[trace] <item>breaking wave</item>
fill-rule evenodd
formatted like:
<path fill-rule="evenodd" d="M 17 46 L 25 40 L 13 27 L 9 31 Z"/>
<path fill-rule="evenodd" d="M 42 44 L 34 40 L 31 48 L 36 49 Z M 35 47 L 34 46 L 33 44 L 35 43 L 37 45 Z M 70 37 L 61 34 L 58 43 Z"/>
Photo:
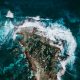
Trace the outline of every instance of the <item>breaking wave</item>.
<path fill-rule="evenodd" d="M 63 60 L 59 58 L 60 62 L 61 65 L 63 69 L 58 72 L 57 75 L 57 79 L 60 80 L 61 80 L 61 76 L 64 75 L 64 74 L 66 70 L 66 65 L 68 64 L 72 64 L 69 66 L 72 66 L 74 62 L 75 58 L 75 51 L 77 44 L 75 39 L 70 29 L 65 26 L 65 25 L 58 22 L 59 21 L 53 22 L 51 21 L 53 20 L 40 18 L 38 17 L 39 18 L 35 17 L 30 17 L 31 21 L 27 20 L 30 18 L 28 17 L 26 17 L 26 19 L 23 24 L 16 26 L 9 20 L 5 22 L 4 26 L 0 28 L 3 28 L 1 29 L 0 30 L 0 45 L 4 44 L 5 43 L 9 42 L 9 38 L 12 38 L 15 42 L 16 34 L 16 33 L 20 31 L 20 29 L 22 29 L 24 27 L 36 27 L 38 30 L 43 32 L 43 33 L 42 35 L 56 43 L 57 43 L 57 45 L 53 44 L 56 46 L 60 48 L 61 50 L 60 56 L 62 56 L 66 58 Z M 40 35 L 42 34 L 38 33 L 36 33 Z M 51 42 L 50 44 L 52 44 Z M 69 57 L 66 57 L 67 56 Z"/>

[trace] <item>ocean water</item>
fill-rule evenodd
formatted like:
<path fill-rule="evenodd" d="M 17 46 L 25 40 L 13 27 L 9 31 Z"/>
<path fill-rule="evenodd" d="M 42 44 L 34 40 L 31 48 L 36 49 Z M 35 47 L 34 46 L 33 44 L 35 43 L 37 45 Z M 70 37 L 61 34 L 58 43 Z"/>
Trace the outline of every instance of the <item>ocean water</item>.
<path fill-rule="evenodd" d="M 25 0 L 21 1 L 17 0 L 18 1 L 13 0 L 9 1 L 6 0 L 2 1 L 1 0 L 0 7 L 1 5 L 0 10 L 0 80 L 32 80 L 31 75 L 32 77 L 32 72 L 30 71 L 29 64 L 27 60 L 23 54 L 22 49 L 22 48 L 15 40 L 16 36 L 15 35 L 16 30 L 19 27 L 23 27 L 26 25 L 31 26 L 33 25 L 39 27 L 39 29 L 46 31 L 46 36 L 54 41 L 55 41 L 55 39 L 54 37 L 64 40 L 66 40 L 65 45 L 63 50 L 62 48 L 62 55 L 67 54 L 71 57 L 69 59 L 68 57 L 68 61 L 66 60 L 65 62 L 61 62 L 62 65 L 64 69 L 64 73 L 60 78 L 60 73 L 58 73 L 58 80 L 80 80 L 80 43 L 80 18 L 78 2 L 80 1 L 76 0 L 76 1 L 74 0 L 73 3 L 74 4 L 71 4 L 72 2 L 71 0 L 70 1 L 56 0 L 52 1 L 52 0 L 46 2 L 45 0 L 43 1 L 36 0 L 28 1 L 30 0 L 26 1 Z M 39 20 L 41 21 L 38 23 L 34 23 L 34 24 L 26 22 L 26 19 L 29 17 L 33 18 L 37 21 Z M 43 27 L 40 26 L 40 22 L 42 23 L 42 25 L 46 27 L 44 30 Z M 12 13 L 11 16 L 8 13 L 9 10 Z M 18 50 L 15 51 L 13 50 L 17 48 Z M 67 61 L 67 64 L 65 66 L 66 61 Z M 24 22 L 24 26 L 23 24 Z M 14 54 L 15 52 L 15 56 Z M 37 16 L 39 17 L 36 17 Z M 16 27 L 17 25 L 17 28 Z"/>

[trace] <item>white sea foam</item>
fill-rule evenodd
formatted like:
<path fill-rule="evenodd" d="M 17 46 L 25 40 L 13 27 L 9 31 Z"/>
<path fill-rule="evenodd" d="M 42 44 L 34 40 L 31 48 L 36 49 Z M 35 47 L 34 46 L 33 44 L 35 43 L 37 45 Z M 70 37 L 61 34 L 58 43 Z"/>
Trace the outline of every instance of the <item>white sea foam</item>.
<path fill-rule="evenodd" d="M 13 13 L 9 10 L 7 13 L 6 17 L 11 18 L 15 17 L 14 16 Z"/>
<path fill-rule="evenodd" d="M 25 21 L 23 24 L 24 25 L 17 26 L 15 26 L 19 28 L 15 31 L 13 38 L 15 39 L 16 37 L 16 33 L 20 31 L 21 31 L 22 28 L 27 27 L 36 27 L 37 28 L 39 32 L 36 34 L 41 35 L 42 35 L 51 40 L 54 42 L 56 42 L 57 39 L 59 42 L 59 44 L 54 45 L 56 44 L 52 43 L 51 44 L 56 46 L 60 48 L 61 50 L 61 54 L 64 54 L 65 49 L 67 49 L 66 54 L 70 55 L 69 56 L 66 60 L 62 61 L 60 61 L 61 64 L 63 68 L 63 70 L 59 71 L 57 74 L 57 79 L 60 80 L 62 79 L 60 78 L 62 74 L 63 75 L 65 73 L 66 69 L 66 67 L 65 67 L 68 62 L 70 61 L 72 55 L 73 56 L 74 56 L 75 50 L 77 45 L 74 37 L 72 34 L 72 31 L 71 33 L 70 29 L 67 28 L 61 24 L 57 23 L 58 22 L 53 23 L 49 23 L 52 25 L 47 27 L 46 27 L 41 23 L 43 22 L 37 21 L 33 22 L 26 20 Z M 63 40 L 66 41 L 66 45 L 64 46 L 61 41 Z M 38 16 L 38 20 L 41 20 L 39 18 Z M 73 61 L 74 63 L 74 59 L 75 59 L 74 57 Z M 41 31 L 42 34 L 40 34 Z M 60 44 L 62 45 L 59 45 Z"/>

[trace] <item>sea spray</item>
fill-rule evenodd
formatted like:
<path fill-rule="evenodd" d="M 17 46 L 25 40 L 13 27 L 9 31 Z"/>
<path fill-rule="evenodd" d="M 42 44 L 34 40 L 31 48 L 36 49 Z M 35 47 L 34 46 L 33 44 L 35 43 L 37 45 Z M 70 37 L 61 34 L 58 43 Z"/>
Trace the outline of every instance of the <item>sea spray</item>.
<path fill-rule="evenodd" d="M 37 31 L 40 31 L 42 32 L 42 34 L 39 32 L 37 34 L 37 35 L 41 35 L 47 38 L 48 39 L 52 40 L 53 42 L 54 43 L 50 42 L 51 45 L 54 45 L 60 48 L 61 50 L 60 56 L 64 56 L 67 55 L 69 56 L 64 59 L 66 60 L 61 60 L 59 56 L 59 58 L 61 66 L 63 69 L 58 72 L 57 75 L 57 79 L 60 80 L 61 80 L 61 76 L 64 75 L 64 74 L 66 70 L 66 68 L 67 62 L 68 64 L 71 58 L 71 56 L 73 56 L 75 57 L 74 53 L 75 55 L 75 50 L 77 45 L 74 37 L 72 34 L 72 33 L 69 28 L 65 28 L 67 27 L 57 22 L 51 22 L 51 20 L 48 21 L 49 25 L 47 25 L 45 21 L 45 24 L 42 20 L 45 20 L 46 21 L 48 19 L 43 19 L 38 17 L 38 20 L 36 20 L 32 17 L 33 18 L 29 17 L 34 20 L 32 21 L 28 21 L 28 19 L 26 19 L 24 23 L 21 25 L 17 26 L 18 28 L 15 33 L 14 36 L 15 36 L 17 32 L 21 31 L 22 28 L 29 27 L 29 28 L 32 27 L 30 28 L 35 27 L 39 30 Z M 55 45 L 54 42 L 58 42 L 59 43 Z M 72 62 L 74 62 L 75 58 L 74 59 L 73 57 Z"/>

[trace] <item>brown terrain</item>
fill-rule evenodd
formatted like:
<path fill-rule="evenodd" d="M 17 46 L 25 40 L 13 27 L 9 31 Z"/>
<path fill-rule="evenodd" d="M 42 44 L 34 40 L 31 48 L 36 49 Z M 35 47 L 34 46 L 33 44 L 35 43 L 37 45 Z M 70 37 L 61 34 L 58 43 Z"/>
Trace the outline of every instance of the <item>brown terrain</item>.
<path fill-rule="evenodd" d="M 24 38 L 19 41 L 21 45 L 25 48 L 24 53 L 25 54 L 27 59 L 28 59 L 29 64 L 34 74 L 33 79 L 31 80 L 57 80 L 57 74 L 58 70 L 57 69 L 58 55 L 60 51 L 60 48 L 57 47 L 53 45 L 49 44 L 50 40 L 43 36 L 39 35 L 38 35 L 35 33 L 39 31 L 35 28 L 31 28 L 31 30 L 28 26 L 28 28 L 26 27 L 24 28 L 23 28 L 18 32 L 15 34 L 20 34 L 24 36 Z"/>

